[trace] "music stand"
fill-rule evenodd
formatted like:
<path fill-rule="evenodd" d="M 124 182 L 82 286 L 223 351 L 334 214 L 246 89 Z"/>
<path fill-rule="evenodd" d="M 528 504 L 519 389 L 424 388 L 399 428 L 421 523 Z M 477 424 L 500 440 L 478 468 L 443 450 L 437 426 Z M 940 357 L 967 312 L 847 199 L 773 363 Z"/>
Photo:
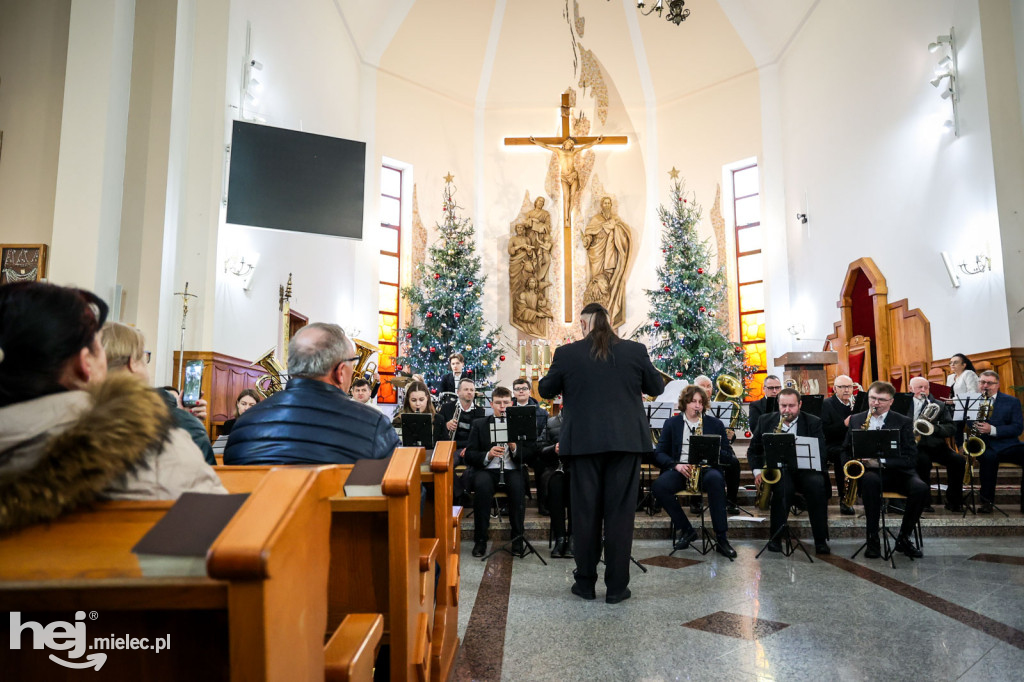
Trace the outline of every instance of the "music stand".
<path fill-rule="evenodd" d="M 953 422 L 964 422 L 964 455 L 966 460 L 965 464 L 970 474 L 970 489 L 964 497 L 962 518 L 965 518 L 968 510 L 973 514 L 977 514 L 976 507 L 976 486 L 972 458 L 966 455 L 966 442 L 970 425 L 978 421 L 979 411 L 983 397 L 981 392 L 953 396 L 954 406 Z M 1009 517 L 1005 511 L 998 507 L 993 500 L 989 503 L 1005 517 Z"/>
<path fill-rule="evenodd" d="M 433 415 L 426 413 L 405 413 L 401 415 L 402 437 L 403 447 L 423 447 L 429 450 L 434 447 L 433 434 Z"/>
<path fill-rule="evenodd" d="M 731 402 L 726 402 L 711 402 L 708 407 L 708 414 L 717 419 L 727 426 L 731 422 L 736 405 Z"/>
<path fill-rule="evenodd" d="M 801 396 L 800 411 L 820 418 L 823 404 L 825 396 L 821 394 L 811 394 Z"/>
<path fill-rule="evenodd" d="M 887 459 L 891 458 L 898 459 L 900 450 L 900 433 L 898 429 L 862 430 L 857 429 L 850 432 L 854 459 L 865 460 L 872 459 L 878 461 L 880 477 L 884 472 Z M 895 570 L 894 552 L 895 536 L 884 522 L 882 536 L 884 544 L 883 560 L 889 560 Z M 851 558 L 855 558 L 867 545 L 866 540 L 858 549 Z M 889 545 L 891 536 L 894 545 Z M 880 500 L 880 505 L 884 505 L 884 500 Z M 885 513 L 883 507 L 881 514 Z"/>
<path fill-rule="evenodd" d="M 654 401 L 644 404 L 646 414 L 654 443 L 660 440 L 660 434 L 666 420 L 674 415 L 674 403 Z M 653 481 L 647 469 L 641 468 L 641 486 L 646 485 L 646 493 L 638 500 L 636 511 L 644 509 L 648 515 L 652 516 L 657 513 L 657 502 L 653 495 L 652 488 Z"/>
<path fill-rule="evenodd" d="M 895 393 L 892 405 L 890 407 L 890 411 L 903 415 L 908 415 L 913 416 L 913 393 L 905 392 Z"/>
<path fill-rule="evenodd" d="M 852 413 L 855 414 L 861 412 L 867 411 L 868 407 L 868 391 L 863 390 L 858 392 L 854 398 L 854 403 Z"/>
<path fill-rule="evenodd" d="M 512 457 L 522 475 L 523 467 L 522 449 L 526 443 L 535 442 L 537 438 L 535 406 L 518 406 L 506 408 L 504 420 L 495 419 L 490 425 L 491 446 L 512 444 L 518 444 Z M 523 558 L 532 552 L 546 567 L 547 563 L 525 536 L 525 519 L 523 519 L 523 533 L 513 538 L 481 559 L 485 561 L 498 552 L 505 551 L 511 555 Z M 521 553 L 514 552 L 511 548 L 517 540 L 521 541 L 525 548 Z M 517 501 L 510 500 L 510 516 L 512 507 Z"/>
<path fill-rule="evenodd" d="M 766 404 L 764 414 L 768 414 L 778 412 L 778 400 L 777 396 L 773 397 L 769 397 L 765 396 Z"/>
<path fill-rule="evenodd" d="M 777 485 L 783 484 L 785 471 L 796 471 L 800 468 L 797 453 L 797 443 L 795 434 L 785 433 L 763 433 L 762 438 L 765 451 L 765 471 L 772 469 L 779 470 L 782 475 Z M 813 562 L 804 544 L 799 538 L 793 536 L 787 522 L 771 535 L 765 545 L 754 558 L 759 558 L 773 541 L 785 541 L 782 551 L 783 555 L 788 557 L 794 554 L 797 549 L 801 550 L 812 564 Z M 778 491 L 772 491 L 773 496 Z"/>
<path fill-rule="evenodd" d="M 718 465 L 720 460 L 721 436 L 716 434 L 708 435 L 690 435 L 687 456 L 687 463 L 697 468 L 706 467 L 710 468 Z M 704 513 L 709 506 L 704 503 L 702 494 L 701 501 L 701 549 L 697 549 L 692 543 L 689 545 L 704 556 L 717 546 L 717 540 L 711 533 L 704 522 Z"/>

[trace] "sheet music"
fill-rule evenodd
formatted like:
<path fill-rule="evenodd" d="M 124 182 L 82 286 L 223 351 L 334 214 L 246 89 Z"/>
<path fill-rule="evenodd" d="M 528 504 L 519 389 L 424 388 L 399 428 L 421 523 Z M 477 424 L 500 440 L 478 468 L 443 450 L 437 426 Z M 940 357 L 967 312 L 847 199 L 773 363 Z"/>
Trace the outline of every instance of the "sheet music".
<path fill-rule="evenodd" d="M 804 436 L 795 436 L 797 461 L 798 469 L 807 470 L 821 471 L 821 459 L 818 439 L 814 437 Z"/>
<path fill-rule="evenodd" d="M 503 444 L 508 442 L 508 427 L 504 418 L 496 417 L 493 423 L 490 424 L 491 440 L 491 444 Z"/>
<path fill-rule="evenodd" d="M 709 411 L 710 415 L 718 419 L 727 425 L 731 420 L 736 407 L 734 403 L 722 401 L 723 402 L 711 402 L 709 406 Z"/>
<path fill-rule="evenodd" d="M 647 412 L 651 428 L 660 429 L 664 427 L 664 422 L 673 415 L 675 404 L 670 402 L 654 402 L 644 404 Z"/>
<path fill-rule="evenodd" d="M 966 414 L 966 420 L 977 421 L 979 407 L 981 403 L 982 395 L 980 392 L 958 395 L 954 396 L 954 408 L 953 421 L 965 421 Z"/>

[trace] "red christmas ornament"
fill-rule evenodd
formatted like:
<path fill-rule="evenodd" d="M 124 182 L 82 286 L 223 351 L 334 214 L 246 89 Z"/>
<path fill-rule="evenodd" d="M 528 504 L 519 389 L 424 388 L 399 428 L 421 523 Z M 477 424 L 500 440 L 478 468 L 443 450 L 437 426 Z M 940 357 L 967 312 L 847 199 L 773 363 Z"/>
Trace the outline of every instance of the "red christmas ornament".
<path fill-rule="evenodd" d="M 664 249 L 662 249 L 662 253 L 665 254 L 666 252 L 666 250 Z"/>
<path fill-rule="evenodd" d="M 668 293 L 672 290 L 671 289 L 669 286 L 665 286 L 664 289 L 665 292 Z"/>
<path fill-rule="evenodd" d="M 492 346 L 491 342 L 487 342 L 486 345 L 487 348 L 490 349 L 492 348 Z"/>
<path fill-rule="evenodd" d="M 473 373 L 471 369 L 465 369 L 464 372 L 465 374 L 469 375 Z"/>
<path fill-rule="evenodd" d="M 677 371 L 675 374 L 675 375 L 677 378 L 681 378 L 683 375 L 681 371 Z"/>
<path fill-rule="evenodd" d="M 426 317 L 428 318 L 432 318 L 433 317 L 433 313 L 429 311 L 426 313 Z"/>
<path fill-rule="evenodd" d="M 687 200 L 685 199 L 683 199 L 683 203 L 687 203 Z"/>
<path fill-rule="evenodd" d="M 455 319 L 459 319 L 460 317 L 460 313 L 456 312 L 454 314 Z"/>
<path fill-rule="evenodd" d="M 745 431 L 745 434 L 744 434 L 746 438 L 750 438 L 752 437 L 752 433 L 749 431 Z"/>
<path fill-rule="evenodd" d="M 653 326 L 656 328 L 660 327 L 661 325 L 660 321 L 656 320 L 653 322 Z"/>
<path fill-rule="evenodd" d="M 506 357 L 505 355 L 501 355 L 500 357 L 499 355 L 499 360 L 501 361 L 505 361 Z"/>
<path fill-rule="evenodd" d="M 475 284 L 471 281 L 468 281 L 467 284 L 467 286 L 471 287 Z"/>
<path fill-rule="evenodd" d="M 702 305 L 699 309 L 700 312 L 702 313 L 706 312 L 706 308 L 703 306 Z"/>
<path fill-rule="evenodd" d="M 660 360 L 663 359 L 664 356 L 662 355 L 658 355 L 658 359 Z"/>
<path fill-rule="evenodd" d="M 440 274 L 439 273 L 435 273 L 434 275 L 434 279 L 436 280 L 440 278 Z"/>
<path fill-rule="evenodd" d="M 670 243 L 667 248 L 670 249 L 674 248 L 673 247 L 672 243 L 671 245 Z"/>
<path fill-rule="evenodd" d="M 432 394 L 436 394 L 437 393 L 437 389 L 435 388 L 431 388 L 430 390 Z"/>
<path fill-rule="evenodd" d="M 396 365 L 396 370 L 397 372 L 401 372 L 403 370 L 404 366 L 399 364 L 400 365 Z"/>
<path fill-rule="evenodd" d="M 697 272 L 699 273 L 697 274 L 702 274 L 704 273 L 704 269 L 702 268 L 698 268 Z"/>
<path fill-rule="evenodd" d="M 432 346 L 430 348 L 429 346 L 429 351 L 432 353 L 436 352 L 436 347 Z"/>
<path fill-rule="evenodd" d="M 405 336 L 407 339 L 411 339 L 412 337 L 413 336 L 411 332 L 407 332 Z"/>
<path fill-rule="evenodd" d="M 461 240 L 457 243 L 461 246 L 462 245 L 464 245 L 464 241 L 462 240 Z"/>
<path fill-rule="evenodd" d="M 734 350 L 735 353 L 738 354 L 742 353 L 742 348 L 740 347 L 735 347 Z"/>

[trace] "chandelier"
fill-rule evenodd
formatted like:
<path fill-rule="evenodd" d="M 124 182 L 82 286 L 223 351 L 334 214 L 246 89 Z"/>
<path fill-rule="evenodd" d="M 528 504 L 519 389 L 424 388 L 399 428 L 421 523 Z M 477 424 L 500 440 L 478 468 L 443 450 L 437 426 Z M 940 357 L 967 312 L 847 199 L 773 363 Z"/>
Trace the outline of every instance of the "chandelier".
<path fill-rule="evenodd" d="M 644 11 L 647 6 L 646 0 L 637 0 L 637 8 L 645 16 L 649 16 L 653 11 L 657 13 L 659 17 L 662 17 L 667 5 L 667 14 L 663 17 L 678 26 L 681 23 L 690 15 L 690 10 L 684 8 L 685 0 L 656 0 L 652 6 Z"/>

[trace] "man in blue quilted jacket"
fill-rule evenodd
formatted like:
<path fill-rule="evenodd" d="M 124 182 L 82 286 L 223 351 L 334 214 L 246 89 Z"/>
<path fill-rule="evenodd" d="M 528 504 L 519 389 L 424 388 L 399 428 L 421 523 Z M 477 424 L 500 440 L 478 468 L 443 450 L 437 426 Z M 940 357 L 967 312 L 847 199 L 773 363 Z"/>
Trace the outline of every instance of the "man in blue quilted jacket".
<path fill-rule="evenodd" d="M 379 411 L 352 399 L 348 394 L 358 356 L 354 345 L 339 325 L 324 323 L 312 323 L 298 331 L 289 343 L 288 380 L 286 389 L 257 404 L 240 416 L 232 430 L 224 454 L 224 463 L 232 465 L 309 464 L 349 464 L 361 458 L 378 459 L 388 457 L 399 444 L 399 439 L 389 420 Z"/>

